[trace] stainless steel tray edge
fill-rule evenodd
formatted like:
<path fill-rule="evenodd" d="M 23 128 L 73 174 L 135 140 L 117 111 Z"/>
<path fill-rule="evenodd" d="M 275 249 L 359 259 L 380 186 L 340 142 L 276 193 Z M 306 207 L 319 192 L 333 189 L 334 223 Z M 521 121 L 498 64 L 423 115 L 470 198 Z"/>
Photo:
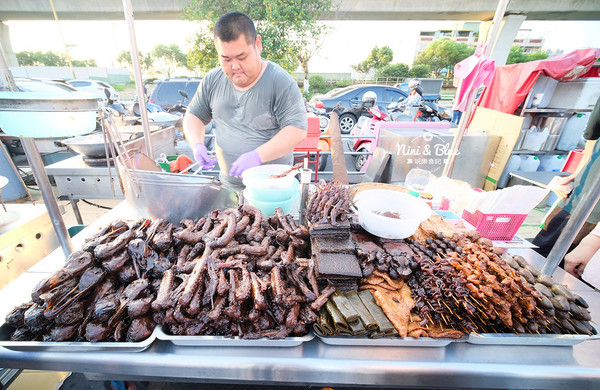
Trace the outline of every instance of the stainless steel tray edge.
<path fill-rule="evenodd" d="M 592 325 L 596 331 L 596 335 L 591 336 L 587 335 L 557 334 L 544 334 L 538 335 L 520 334 L 509 334 L 511 333 L 499 334 L 491 333 L 475 334 L 471 333 L 466 341 L 468 343 L 482 345 L 516 345 L 525 346 L 529 345 L 534 346 L 572 346 L 590 340 L 600 340 L 600 333 L 595 325 Z"/>
<path fill-rule="evenodd" d="M 43 352 L 136 352 L 140 352 L 150 347 L 156 338 L 158 326 L 156 326 L 153 332 L 147 339 L 137 342 L 76 342 L 72 341 L 56 342 L 28 341 L 10 341 L 11 328 L 5 324 L 0 327 L 0 347 L 16 351 Z"/>
<path fill-rule="evenodd" d="M 274 339 L 272 340 L 264 338 L 258 339 L 244 339 L 235 337 L 215 336 L 202 335 L 198 336 L 179 336 L 166 334 L 160 325 L 155 329 L 157 339 L 164 341 L 169 341 L 174 344 L 180 346 L 206 346 L 229 347 L 293 347 L 298 346 L 305 342 L 311 341 L 315 335 L 311 332 L 304 336 L 298 337 L 288 337 L 284 339 Z"/>
<path fill-rule="evenodd" d="M 466 341 L 466 338 L 456 339 L 457 340 L 445 338 L 436 339 L 428 337 L 424 337 L 416 338 L 412 337 L 400 338 L 367 338 L 345 337 L 328 337 L 317 335 L 318 338 L 324 343 L 329 345 L 344 346 L 375 346 L 398 347 L 443 347 L 448 345 L 453 342 L 462 342 Z"/>

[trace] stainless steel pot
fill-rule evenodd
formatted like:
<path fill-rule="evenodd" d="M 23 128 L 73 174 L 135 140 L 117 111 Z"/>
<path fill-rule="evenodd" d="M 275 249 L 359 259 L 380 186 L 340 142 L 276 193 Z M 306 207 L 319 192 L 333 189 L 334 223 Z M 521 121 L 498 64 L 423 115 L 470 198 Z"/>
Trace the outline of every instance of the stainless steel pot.
<path fill-rule="evenodd" d="M 207 215 L 213 210 L 237 207 L 238 203 L 238 196 L 236 192 L 222 185 L 211 176 L 175 174 L 171 173 L 136 170 L 128 170 L 134 182 L 130 181 L 123 167 L 120 167 L 121 178 L 123 182 L 125 196 L 128 203 L 140 216 L 162 218 L 174 223 L 179 223 L 183 218 L 197 219 Z M 140 187 L 133 188 L 138 182 Z M 135 196 L 137 191 L 140 196 Z"/>

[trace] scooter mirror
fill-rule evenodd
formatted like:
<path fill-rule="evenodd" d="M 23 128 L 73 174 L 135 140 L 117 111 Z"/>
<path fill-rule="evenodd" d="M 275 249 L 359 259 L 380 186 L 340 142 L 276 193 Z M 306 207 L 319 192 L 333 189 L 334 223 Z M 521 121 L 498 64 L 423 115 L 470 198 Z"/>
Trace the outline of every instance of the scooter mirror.
<path fill-rule="evenodd" d="M 189 99 L 189 98 L 188 94 L 184 91 L 182 90 L 178 90 L 178 93 L 182 96 L 187 99 Z"/>
<path fill-rule="evenodd" d="M 104 93 L 107 99 L 110 99 L 111 95 L 111 93 L 109 89 L 108 88 L 104 88 Z"/>

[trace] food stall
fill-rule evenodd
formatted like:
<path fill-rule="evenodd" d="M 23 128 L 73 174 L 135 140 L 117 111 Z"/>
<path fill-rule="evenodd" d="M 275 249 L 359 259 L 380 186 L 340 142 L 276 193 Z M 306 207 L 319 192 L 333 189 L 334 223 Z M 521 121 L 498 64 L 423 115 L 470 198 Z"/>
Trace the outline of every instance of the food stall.
<path fill-rule="evenodd" d="M 209 336 L 191 336 L 191 341 L 174 340 L 156 331 L 146 340 L 129 343 L 100 343 L 38 342 L 8 345 L 4 328 L 0 363 L 2 367 L 83 372 L 88 378 L 154 381 L 215 382 L 365 386 L 384 387 L 540 388 L 551 389 L 584 388 L 600 388 L 600 354 L 593 336 L 569 335 L 535 335 L 520 341 L 516 334 L 477 340 L 476 336 L 455 340 L 419 338 L 371 339 L 366 338 L 346 341 L 347 345 L 333 343 L 315 336 L 310 331 L 307 336 L 277 340 L 246 340 Z M 0 313 L 3 318 L 16 304 L 30 300 L 30 293 L 38 283 L 64 265 L 64 256 L 59 248 L 0 292 Z M 74 247 L 81 248 L 85 240 L 115 219 L 138 217 L 124 201 L 72 239 Z M 588 302 L 593 319 L 600 313 L 600 298 L 596 292 L 560 269 L 552 277 Z M 529 263 L 540 267 L 544 259 L 527 249 L 512 249 L 511 253 L 522 255 Z"/>

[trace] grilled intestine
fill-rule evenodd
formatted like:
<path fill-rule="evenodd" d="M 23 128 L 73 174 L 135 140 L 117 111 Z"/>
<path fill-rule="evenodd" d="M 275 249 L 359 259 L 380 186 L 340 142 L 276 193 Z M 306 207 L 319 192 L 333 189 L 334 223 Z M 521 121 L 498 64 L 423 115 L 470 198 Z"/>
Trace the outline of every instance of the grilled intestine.
<path fill-rule="evenodd" d="M 237 336 L 247 338 L 283 338 L 289 335 L 302 335 L 335 289 L 329 285 L 319 291 L 314 272 L 314 266 L 307 253 L 309 234 L 307 228 L 296 224 L 292 217 L 277 209 L 273 216 L 267 218 L 256 208 L 245 205 L 235 209 L 217 210 L 196 221 L 184 220 L 177 226 L 161 219 L 143 219 L 135 221 L 116 221 L 106 226 L 68 258 L 64 267 L 40 283 L 32 292 L 32 301 L 16 307 L 7 317 L 6 324 L 14 328 L 11 340 L 64 341 L 138 341 L 149 337 L 157 323 L 173 334 Z"/>

